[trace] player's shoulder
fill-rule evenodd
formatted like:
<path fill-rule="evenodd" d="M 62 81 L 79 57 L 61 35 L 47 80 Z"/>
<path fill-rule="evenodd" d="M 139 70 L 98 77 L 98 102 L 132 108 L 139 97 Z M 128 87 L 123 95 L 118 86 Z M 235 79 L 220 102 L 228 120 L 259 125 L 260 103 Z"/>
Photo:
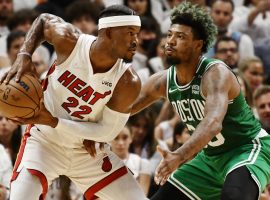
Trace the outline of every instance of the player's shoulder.
<path fill-rule="evenodd" d="M 141 85 L 141 81 L 138 75 L 134 69 L 133 70 L 132 65 L 129 64 L 127 67 L 126 71 L 123 74 L 119 81 L 120 81 L 124 84 L 125 84 L 126 87 L 131 87 L 135 89 L 134 87 L 139 87 L 140 89 Z"/>

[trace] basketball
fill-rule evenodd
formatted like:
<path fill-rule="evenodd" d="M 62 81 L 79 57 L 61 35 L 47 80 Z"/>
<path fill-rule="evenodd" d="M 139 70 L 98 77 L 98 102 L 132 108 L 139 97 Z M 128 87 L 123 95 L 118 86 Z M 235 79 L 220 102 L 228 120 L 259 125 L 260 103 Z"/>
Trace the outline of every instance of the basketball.
<path fill-rule="evenodd" d="M 40 108 L 40 101 L 43 95 L 42 87 L 38 79 L 33 76 L 28 74 L 24 74 L 21 78 L 19 82 L 15 82 L 14 77 L 7 85 L 3 83 L 0 86 L 0 115 L 9 118 L 19 117 L 22 118 L 30 118 L 37 114 Z"/>

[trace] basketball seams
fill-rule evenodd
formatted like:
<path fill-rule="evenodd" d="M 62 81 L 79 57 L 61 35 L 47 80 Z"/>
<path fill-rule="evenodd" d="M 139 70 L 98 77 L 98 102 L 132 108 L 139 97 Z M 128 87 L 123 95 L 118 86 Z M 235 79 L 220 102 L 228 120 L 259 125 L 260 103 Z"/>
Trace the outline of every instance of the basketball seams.
<path fill-rule="evenodd" d="M 35 105 L 38 106 L 40 105 L 36 103 L 31 96 L 30 96 L 22 90 L 11 84 L 8 85 L 16 89 L 22 93 L 26 96 L 33 102 L 34 102 Z"/>
<path fill-rule="evenodd" d="M 19 106 L 8 103 L 7 102 L 0 99 L 0 103 L 1 102 L 4 104 L 6 104 L 13 107 L 24 108 L 30 109 L 32 111 L 27 114 L 22 116 L 17 116 L 22 118 L 29 115 L 32 113 L 35 113 L 35 109 L 37 108 L 34 109 L 30 107 L 23 106 Z"/>
<path fill-rule="evenodd" d="M 35 89 L 35 91 L 39 99 L 41 99 L 42 96 L 39 96 L 39 93 L 36 86 L 31 79 L 32 78 L 27 77 L 29 76 L 33 78 L 35 78 L 30 75 L 25 75 L 25 79 L 26 77 L 31 83 L 34 87 Z M 38 83 L 40 84 L 39 81 Z"/>

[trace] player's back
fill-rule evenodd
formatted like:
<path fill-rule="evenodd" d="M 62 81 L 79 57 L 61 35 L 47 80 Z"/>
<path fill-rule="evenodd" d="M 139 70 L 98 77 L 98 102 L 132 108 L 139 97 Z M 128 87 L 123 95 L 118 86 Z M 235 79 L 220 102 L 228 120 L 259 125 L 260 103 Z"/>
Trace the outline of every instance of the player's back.
<path fill-rule="evenodd" d="M 118 59 L 114 66 L 108 71 L 104 73 L 96 73 L 94 74 L 89 55 L 90 55 L 90 48 L 92 43 L 96 38 L 93 36 L 81 34 L 73 50 L 68 58 L 64 62 L 59 65 L 55 64 L 50 68 L 44 83 L 44 90 L 45 106 L 52 114 L 54 116 L 61 118 L 77 121 L 85 121 L 96 122 L 101 119 L 104 107 L 111 97 L 114 89 L 118 81 L 129 66 L 122 59 Z M 31 133 L 35 137 L 41 140 L 45 139 L 58 144 L 70 147 L 78 147 L 78 145 L 82 145 L 83 138 L 78 137 L 65 134 L 65 130 L 57 131 L 55 129 L 48 126 L 40 125 L 36 125 L 32 129 L 33 134 Z"/>

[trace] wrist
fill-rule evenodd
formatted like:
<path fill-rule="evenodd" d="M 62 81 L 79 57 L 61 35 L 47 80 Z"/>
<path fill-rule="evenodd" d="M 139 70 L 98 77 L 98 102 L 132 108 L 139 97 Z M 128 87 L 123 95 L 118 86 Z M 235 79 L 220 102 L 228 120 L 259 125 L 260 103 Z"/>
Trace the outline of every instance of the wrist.
<path fill-rule="evenodd" d="M 32 55 L 29 53 L 25 51 L 22 51 L 18 53 L 17 56 L 22 56 L 27 57 L 31 59 L 32 59 Z"/>

